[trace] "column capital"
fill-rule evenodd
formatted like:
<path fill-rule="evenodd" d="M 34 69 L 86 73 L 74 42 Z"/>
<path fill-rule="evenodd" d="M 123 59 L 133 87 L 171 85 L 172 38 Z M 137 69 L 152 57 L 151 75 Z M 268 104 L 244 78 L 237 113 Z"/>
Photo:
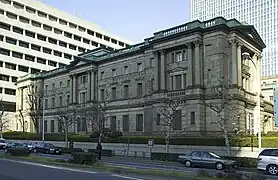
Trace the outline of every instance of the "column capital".
<path fill-rule="evenodd" d="M 202 43 L 200 39 L 196 39 L 198 40 L 194 40 L 193 43 L 195 46 L 200 46 Z"/>
<path fill-rule="evenodd" d="M 261 54 L 257 53 L 255 53 L 254 56 L 256 56 L 258 60 L 261 60 L 262 56 Z"/>
<path fill-rule="evenodd" d="M 159 53 L 163 54 L 167 51 L 164 49 L 163 49 L 159 51 L 161 52 Z"/>
<path fill-rule="evenodd" d="M 231 39 L 230 38 L 229 43 L 233 45 L 238 45 L 236 44 L 240 42 L 236 39 Z"/>
<path fill-rule="evenodd" d="M 189 42 L 185 43 L 187 47 L 188 48 L 192 49 L 193 45 L 193 43 L 192 42 Z"/>

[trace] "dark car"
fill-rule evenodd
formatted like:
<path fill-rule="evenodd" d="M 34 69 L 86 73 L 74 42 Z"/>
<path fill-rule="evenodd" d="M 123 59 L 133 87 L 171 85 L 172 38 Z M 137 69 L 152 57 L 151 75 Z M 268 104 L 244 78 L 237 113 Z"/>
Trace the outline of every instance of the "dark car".
<path fill-rule="evenodd" d="M 230 167 L 235 167 L 237 166 L 235 161 L 225 159 L 212 152 L 202 151 L 192 151 L 191 153 L 184 155 L 180 155 L 178 159 L 178 161 L 185 165 L 187 167 L 197 167 L 212 168 L 216 168 L 217 170 L 221 170 Z"/>
<path fill-rule="evenodd" d="M 38 144 L 34 144 L 33 148 L 33 152 L 35 153 L 39 153 L 54 154 L 60 154 L 62 153 L 62 149 L 53 145 L 54 144 L 46 143 L 36 143 Z"/>
<path fill-rule="evenodd" d="M 5 149 L 5 153 L 13 154 L 16 155 L 16 154 L 21 155 L 29 155 L 31 152 L 27 146 L 26 145 L 22 143 L 12 142 L 8 142 L 6 147 Z"/>

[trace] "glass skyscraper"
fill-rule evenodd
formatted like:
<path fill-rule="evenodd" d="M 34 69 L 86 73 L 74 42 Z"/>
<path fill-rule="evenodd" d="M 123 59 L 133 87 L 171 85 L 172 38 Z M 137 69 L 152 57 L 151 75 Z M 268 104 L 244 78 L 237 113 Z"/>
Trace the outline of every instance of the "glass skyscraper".
<path fill-rule="evenodd" d="M 199 19 L 200 21 L 204 21 L 218 16 L 222 16 L 227 19 L 235 18 L 239 21 L 254 25 L 257 30 L 264 41 L 267 47 L 263 50 L 262 65 L 262 76 L 278 75 L 278 0 L 191 0 L 191 20 Z"/>

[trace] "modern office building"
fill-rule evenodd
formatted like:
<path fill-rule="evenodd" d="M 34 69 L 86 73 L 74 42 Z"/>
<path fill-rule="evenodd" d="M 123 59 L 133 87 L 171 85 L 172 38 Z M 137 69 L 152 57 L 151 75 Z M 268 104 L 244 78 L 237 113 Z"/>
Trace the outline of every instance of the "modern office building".
<path fill-rule="evenodd" d="M 246 22 L 255 26 L 256 30 L 257 30 L 264 41 L 267 47 L 263 50 L 262 61 L 262 66 L 261 70 L 263 76 L 278 75 L 278 11 L 278 0 L 191 0 L 191 20 L 195 20 L 198 19 L 202 21 L 210 19 L 216 17 L 221 16 L 228 19 L 235 18 L 241 22 Z"/>
<path fill-rule="evenodd" d="M 24 76 L 18 79 L 17 84 L 18 97 L 17 102 L 27 124 L 32 124 L 28 106 L 25 101 L 26 97 L 32 96 L 39 97 L 40 101 L 39 112 L 36 117 L 40 124 L 39 129 L 48 133 L 61 132 L 63 123 L 74 121 L 69 127 L 70 132 L 84 133 L 92 131 L 101 118 L 105 120 L 102 125 L 111 129 L 122 131 L 126 134 L 141 135 L 147 135 L 166 132 L 170 129 L 171 133 L 181 133 L 195 135 L 216 134 L 221 131 L 216 120 L 221 123 L 215 111 L 211 110 L 208 105 L 223 104 L 223 96 L 225 100 L 225 107 L 221 114 L 226 121 L 223 125 L 228 132 L 233 132 L 237 130 L 256 133 L 263 123 L 263 119 L 268 121 L 265 132 L 273 130 L 273 104 L 260 98 L 261 108 L 256 108 L 257 100 L 256 92 L 260 85 L 257 72 L 251 62 L 244 58 L 241 54 L 245 52 L 259 66 L 261 61 L 261 53 L 265 45 L 253 26 L 242 24 L 235 19 L 229 20 L 222 18 L 215 18 L 204 22 L 194 21 L 154 33 L 152 37 L 146 39 L 141 43 L 117 51 L 101 48 L 86 52 L 77 57 L 70 65 L 47 72 Z M 228 93 L 218 90 L 225 86 Z M 252 120 L 257 118 L 257 124 Z M 20 124 L 17 130 L 22 130 Z M 33 130 L 31 126 L 27 130 Z M 227 86 L 227 82 L 232 82 Z M 98 116 L 93 112 L 98 112 Z"/>
<path fill-rule="evenodd" d="M 92 49 L 101 47 L 105 47 L 113 49 L 118 49 L 127 47 L 130 42 L 106 32 L 98 26 L 92 23 L 73 16 L 44 4 L 36 0 L 0 0 L 0 97 L 5 104 L 6 112 L 16 112 L 16 88 L 15 83 L 18 77 L 26 74 L 47 71 L 67 65 L 74 60 L 74 56 Z"/>

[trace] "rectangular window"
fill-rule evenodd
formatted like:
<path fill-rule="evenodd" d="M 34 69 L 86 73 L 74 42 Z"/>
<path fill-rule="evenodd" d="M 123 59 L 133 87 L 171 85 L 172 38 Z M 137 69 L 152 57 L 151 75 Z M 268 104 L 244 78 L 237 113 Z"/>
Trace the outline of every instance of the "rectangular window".
<path fill-rule="evenodd" d="M 6 37 L 6 42 L 11 44 L 16 45 L 17 44 L 17 40 L 9 37 Z"/>
<path fill-rule="evenodd" d="M 173 130 L 181 130 L 181 110 L 175 110 L 173 114 L 174 118 L 173 116 L 174 123 L 173 121 Z"/>
<path fill-rule="evenodd" d="M 40 72 L 40 70 L 39 69 L 31 68 L 31 74 L 35 74 Z"/>
<path fill-rule="evenodd" d="M 54 32 L 57 34 L 62 34 L 63 31 L 59 29 L 55 28 L 54 27 Z"/>
<path fill-rule="evenodd" d="M 112 90 L 112 100 L 116 100 L 116 87 L 113 87 Z"/>
<path fill-rule="evenodd" d="M 54 120 L 51 120 L 51 130 L 50 130 L 53 134 L 54 130 Z"/>
<path fill-rule="evenodd" d="M 46 59 L 40 58 L 38 56 L 37 61 L 37 63 L 44 64 L 46 64 Z"/>
<path fill-rule="evenodd" d="M 34 62 L 35 61 L 35 57 L 30 55 L 25 54 L 25 60 Z"/>
<path fill-rule="evenodd" d="M 45 107 L 43 108 L 47 109 L 48 107 L 48 99 L 45 99 Z"/>
<path fill-rule="evenodd" d="M 52 50 L 48 48 L 43 47 L 43 52 L 49 54 L 53 53 L 52 52 Z"/>
<path fill-rule="evenodd" d="M 63 41 L 59 41 L 59 45 L 63 47 L 67 48 L 67 43 Z"/>
<path fill-rule="evenodd" d="M 184 86 L 183 89 L 186 89 L 187 83 L 187 78 L 186 74 L 183 74 L 183 82 Z"/>
<path fill-rule="evenodd" d="M 61 95 L 59 98 L 59 106 L 62 107 L 63 105 L 63 100 Z"/>
<path fill-rule="evenodd" d="M 33 20 L 32 19 L 31 24 L 36 27 L 41 27 L 41 23 Z"/>
<path fill-rule="evenodd" d="M 123 123 L 122 121 L 123 128 L 123 132 L 129 132 L 129 115 L 123 115 Z"/>
<path fill-rule="evenodd" d="M 72 55 L 64 53 L 64 58 L 67 59 L 71 60 L 72 59 Z"/>
<path fill-rule="evenodd" d="M 94 36 L 94 31 L 88 30 L 87 29 L 87 33 L 92 36 Z"/>
<path fill-rule="evenodd" d="M 21 21 L 23 23 L 29 24 L 30 20 L 24 17 L 20 16 L 19 17 L 19 21 Z"/>
<path fill-rule="evenodd" d="M 124 73 L 125 75 L 129 73 L 129 69 L 128 66 L 124 66 Z"/>
<path fill-rule="evenodd" d="M 26 48 L 29 48 L 29 43 L 23 41 L 19 41 L 19 46 Z"/>
<path fill-rule="evenodd" d="M 52 98 L 51 103 L 51 107 L 54 108 L 55 106 L 55 98 Z"/>
<path fill-rule="evenodd" d="M 195 112 L 191 112 L 190 116 L 191 124 L 195 124 Z"/>
<path fill-rule="evenodd" d="M 59 86 L 60 84 L 60 88 L 62 88 L 62 82 L 60 80 Z"/>
<path fill-rule="evenodd" d="M 85 48 L 79 47 L 78 46 L 78 51 L 81 52 L 85 52 L 87 50 Z"/>
<path fill-rule="evenodd" d="M 43 27 L 44 30 L 48 31 L 52 31 L 52 27 L 44 24 Z"/>
<path fill-rule="evenodd" d="M 57 66 L 57 62 L 49 60 L 48 61 L 48 65 L 51 66 L 56 67 Z"/>
<path fill-rule="evenodd" d="M 182 82 L 182 80 L 181 75 L 175 75 L 176 85 L 176 89 L 174 90 L 181 90 Z"/>
<path fill-rule="evenodd" d="M 143 114 L 137 114 L 136 117 L 136 131 L 143 131 Z"/>
<path fill-rule="evenodd" d="M 25 35 L 29 37 L 35 38 L 35 33 L 27 30 L 25 30 Z"/>
<path fill-rule="evenodd" d="M 57 40 L 53 38 L 48 37 L 48 42 L 52 43 L 53 44 L 57 44 Z"/>
<path fill-rule="evenodd" d="M 23 59 L 23 54 L 18 52 L 14 52 L 13 50 L 12 55 L 12 57 L 19 58 L 19 59 Z"/>
<path fill-rule="evenodd" d="M 16 90 L 14 89 L 5 88 L 5 92 L 4 93 L 8 95 L 12 95 L 15 96 L 16 94 Z"/>
<path fill-rule="evenodd" d="M 5 68 L 9 69 L 16 70 L 16 65 L 11 63 L 6 62 L 5 64 Z"/>
<path fill-rule="evenodd" d="M 70 103 L 70 95 L 67 95 L 67 105 L 71 104 Z"/>
<path fill-rule="evenodd" d="M 24 30 L 18 27 L 14 26 L 13 27 L 13 32 L 20 34 L 24 34 L 23 33 Z"/>
<path fill-rule="evenodd" d="M 137 63 L 137 68 L 138 72 L 143 71 L 143 67 L 142 63 Z"/>
<path fill-rule="evenodd" d="M 83 38 L 83 42 L 87 44 L 90 44 L 90 40 L 89 39 Z"/>
<path fill-rule="evenodd" d="M 18 68 L 18 70 L 24 72 L 28 73 L 29 67 L 19 65 Z"/>
<path fill-rule="evenodd" d="M 104 101 L 104 89 L 101 89 L 100 94 L 100 100 L 103 101 Z"/>
<path fill-rule="evenodd" d="M 44 124 L 44 131 L 46 134 L 48 129 L 47 125 L 47 121 L 45 119 Z"/>
<path fill-rule="evenodd" d="M 112 69 L 112 77 L 116 77 L 116 69 Z"/>
<path fill-rule="evenodd" d="M 126 100 L 129 96 L 129 87 L 130 86 L 126 85 L 124 87 L 124 97 Z"/>
<path fill-rule="evenodd" d="M 81 37 L 76 35 L 74 35 L 74 40 L 81 41 Z"/>
<path fill-rule="evenodd" d="M 138 83 L 137 86 L 137 97 L 142 97 L 143 95 L 143 90 L 142 83 Z"/>
<path fill-rule="evenodd" d="M 158 112 L 156 116 L 156 125 L 160 125 L 161 123 L 161 116 Z"/>
<path fill-rule="evenodd" d="M 43 35 L 37 34 L 37 39 L 44 41 L 46 41 L 47 37 Z"/>
<path fill-rule="evenodd" d="M 102 34 L 98 33 L 96 33 L 96 37 L 102 39 Z"/>
<path fill-rule="evenodd" d="M 73 50 L 76 50 L 77 48 L 77 46 L 70 44 L 69 43 L 69 48 Z"/>
<path fill-rule="evenodd" d="M 8 24 L 1 22 L 0 23 L 0 28 L 4 29 L 5 30 L 9 30 L 10 31 L 11 26 Z"/>
<path fill-rule="evenodd" d="M 12 82 L 16 82 L 18 78 L 13 76 L 12 77 Z"/>
<path fill-rule="evenodd" d="M 41 49 L 41 47 L 37 45 L 31 44 L 31 49 L 38 51 L 42 50 Z"/>
<path fill-rule="evenodd" d="M 8 83 L 9 79 L 9 76 L 1 74 L 0 75 L 0 81 L 7 81 Z"/>
<path fill-rule="evenodd" d="M 57 56 L 62 57 L 62 53 L 58 51 L 54 50 L 54 55 Z"/>
<path fill-rule="evenodd" d="M 10 56 L 10 50 L 5 49 L 1 48 L 0 49 L 0 54 L 8 56 Z"/>
<path fill-rule="evenodd" d="M 17 19 L 17 15 L 9 12 L 6 12 L 6 16 L 11 19 Z"/>
<path fill-rule="evenodd" d="M 181 62 L 182 60 L 182 52 L 180 51 L 181 52 L 176 52 L 175 56 L 176 60 L 175 58 L 176 62 Z"/>
<path fill-rule="evenodd" d="M 113 133 L 114 132 L 118 129 L 117 128 L 116 116 L 112 116 L 110 119 L 110 129 Z"/>
<path fill-rule="evenodd" d="M 100 79 L 104 79 L 104 71 L 102 71 L 100 75 Z"/>

